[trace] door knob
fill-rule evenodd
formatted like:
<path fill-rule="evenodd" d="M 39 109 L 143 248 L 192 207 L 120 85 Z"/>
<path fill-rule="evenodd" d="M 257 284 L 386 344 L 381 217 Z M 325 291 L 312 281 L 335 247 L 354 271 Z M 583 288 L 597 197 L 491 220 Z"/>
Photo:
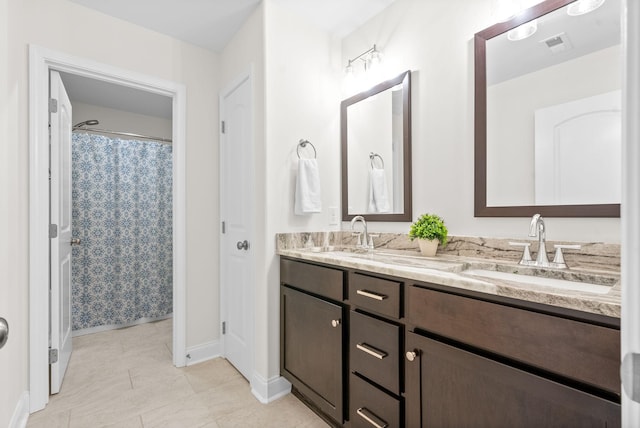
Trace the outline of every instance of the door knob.
<path fill-rule="evenodd" d="M 417 355 L 417 351 L 408 351 L 407 353 L 406 351 L 406 356 L 407 360 L 411 362 L 414 361 L 418 354 Z"/>
<path fill-rule="evenodd" d="M 237 249 L 240 250 L 248 250 L 249 248 L 249 244 L 247 240 L 243 240 L 245 241 L 238 241 L 237 244 Z"/>
<path fill-rule="evenodd" d="M 8 323 L 5 319 L 0 317 L 0 348 L 2 348 L 6 343 L 8 339 L 9 328 Z"/>
<path fill-rule="evenodd" d="M 81 239 L 79 238 L 73 238 L 72 240 L 71 238 L 70 244 L 73 245 L 80 245 L 81 243 Z"/>
<path fill-rule="evenodd" d="M 335 319 L 331 321 L 331 323 L 332 327 L 336 328 L 337 327 L 340 325 L 340 319 Z"/>

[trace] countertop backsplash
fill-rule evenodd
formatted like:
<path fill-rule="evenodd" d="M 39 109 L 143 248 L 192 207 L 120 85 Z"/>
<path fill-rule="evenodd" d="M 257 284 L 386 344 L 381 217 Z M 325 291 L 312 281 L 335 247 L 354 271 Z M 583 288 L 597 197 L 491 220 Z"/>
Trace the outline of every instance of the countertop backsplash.
<path fill-rule="evenodd" d="M 532 240 L 455 236 L 450 236 L 446 248 L 438 247 L 438 254 L 508 261 L 519 261 L 522 255 L 522 248 L 509 245 L 510 242 L 531 242 L 530 251 L 534 260 L 537 254 L 538 242 L 537 238 Z M 553 260 L 554 252 L 554 244 L 577 244 L 581 246 L 581 250 L 563 250 L 567 266 L 584 269 L 609 271 L 620 273 L 620 245 L 595 242 L 545 241 L 549 260 Z M 282 233 L 276 235 L 276 251 L 281 250 L 331 246 L 340 247 L 355 246 L 358 238 L 349 231 L 332 231 L 330 232 L 310 232 Z M 411 241 L 407 234 L 391 233 L 376 233 L 372 231 L 375 249 L 380 249 L 400 251 L 407 251 L 419 253 L 418 241 Z"/>

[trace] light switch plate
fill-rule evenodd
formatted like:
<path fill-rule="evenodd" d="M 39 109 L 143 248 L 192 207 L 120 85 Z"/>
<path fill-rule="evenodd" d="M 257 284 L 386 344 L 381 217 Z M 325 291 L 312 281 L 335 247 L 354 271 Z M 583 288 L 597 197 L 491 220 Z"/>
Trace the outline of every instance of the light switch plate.
<path fill-rule="evenodd" d="M 338 208 L 336 207 L 329 207 L 328 212 L 329 210 L 329 225 L 339 225 Z"/>

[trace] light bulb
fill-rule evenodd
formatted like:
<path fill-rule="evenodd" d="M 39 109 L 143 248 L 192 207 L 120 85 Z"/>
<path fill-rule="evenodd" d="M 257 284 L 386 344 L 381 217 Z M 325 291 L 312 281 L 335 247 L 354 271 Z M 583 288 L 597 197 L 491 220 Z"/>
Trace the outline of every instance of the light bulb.
<path fill-rule="evenodd" d="M 513 41 L 517 41 L 525 39 L 533 35 L 537 30 L 537 20 L 533 20 L 523 24 L 509 31 L 507 35 L 508 40 Z"/>
<path fill-rule="evenodd" d="M 577 0 L 577 1 L 569 5 L 567 9 L 567 14 L 570 16 L 577 16 L 585 14 L 593 11 L 602 6 L 605 0 Z"/>

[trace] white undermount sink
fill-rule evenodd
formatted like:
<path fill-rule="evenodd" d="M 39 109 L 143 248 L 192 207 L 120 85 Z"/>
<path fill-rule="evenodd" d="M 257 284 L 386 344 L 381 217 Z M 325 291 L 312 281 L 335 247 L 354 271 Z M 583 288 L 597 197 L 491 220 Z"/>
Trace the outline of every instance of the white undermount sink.
<path fill-rule="evenodd" d="M 483 269 L 470 269 L 463 272 L 466 274 L 474 276 L 511 282 L 544 287 L 550 287 L 558 289 L 587 292 L 599 294 L 606 294 L 611 290 L 612 286 L 583 282 L 579 282 L 560 279 L 514 273 Z"/>

